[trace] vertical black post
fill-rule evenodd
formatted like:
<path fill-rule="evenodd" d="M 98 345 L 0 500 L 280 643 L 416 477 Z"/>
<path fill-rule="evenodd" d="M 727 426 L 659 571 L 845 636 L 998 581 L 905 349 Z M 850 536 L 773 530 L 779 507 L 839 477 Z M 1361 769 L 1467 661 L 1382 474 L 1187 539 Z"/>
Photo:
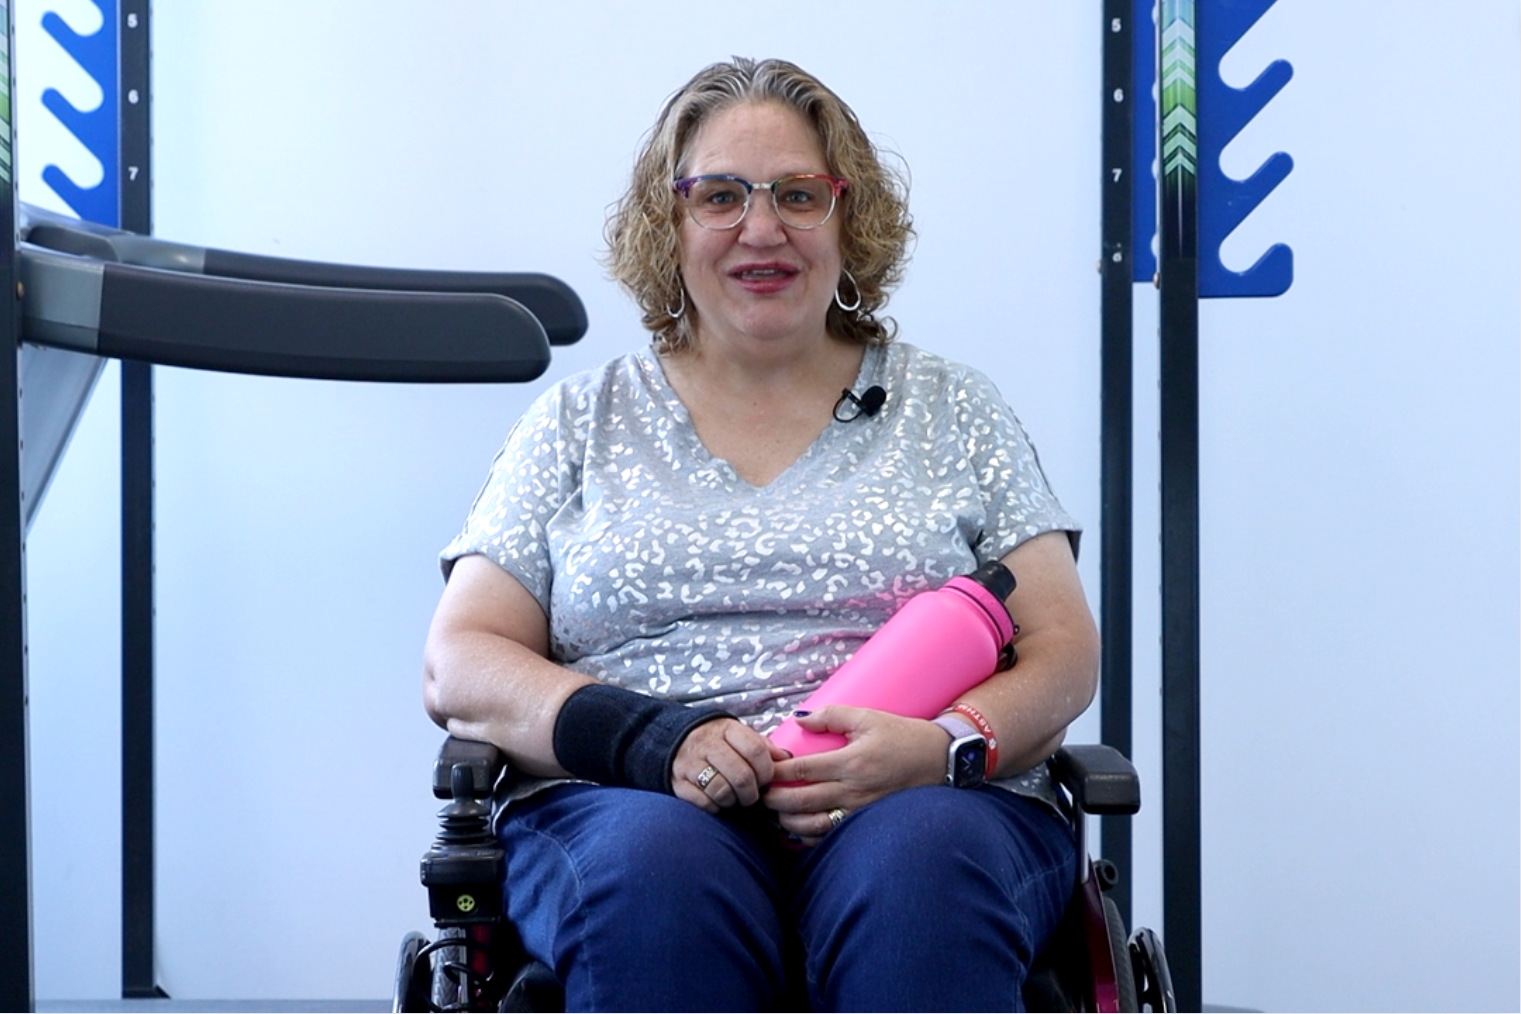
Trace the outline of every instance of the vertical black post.
<path fill-rule="evenodd" d="M 1159 49 L 1162 173 L 1160 223 L 1160 447 L 1164 830 L 1164 937 L 1179 1010 L 1202 1010 L 1200 812 L 1199 497 L 1197 182 L 1197 119 L 1193 0 L 1163 0 Z"/>
<path fill-rule="evenodd" d="M 7 0 L 0 0 L 0 21 L 4 32 L 0 71 L 0 296 L 4 310 L 0 312 L 0 936 L 0 1010 L 29 1011 L 34 1009 L 33 942 L 31 919 L 29 775 L 28 750 L 24 511 L 22 503 L 19 365 L 20 307 L 17 292 L 14 159 L 11 7 Z"/>
<path fill-rule="evenodd" d="M 121 362 L 122 581 L 122 997 L 139 998 L 159 996 L 154 969 L 154 755 L 153 666 L 152 371 L 146 363 Z"/>
<path fill-rule="evenodd" d="M 154 553 L 153 374 L 149 363 L 121 362 L 122 563 L 122 994 L 125 999 L 164 996 L 156 981 L 154 953 L 155 915 L 154 770 Z M 145 235 L 151 233 L 148 0 L 119 0 L 121 227 Z"/>
<path fill-rule="evenodd" d="M 1101 599 L 1102 633 L 1101 740 L 1128 756 L 1132 756 L 1132 487 L 1133 393 L 1132 170 L 1134 85 L 1132 39 L 1142 26 L 1132 25 L 1133 0 L 1104 0 L 1102 153 L 1101 380 Z M 1117 818 L 1102 821 L 1102 854 L 1118 868 L 1119 881 L 1108 893 L 1128 926 L 1131 918 L 1131 821 Z"/>

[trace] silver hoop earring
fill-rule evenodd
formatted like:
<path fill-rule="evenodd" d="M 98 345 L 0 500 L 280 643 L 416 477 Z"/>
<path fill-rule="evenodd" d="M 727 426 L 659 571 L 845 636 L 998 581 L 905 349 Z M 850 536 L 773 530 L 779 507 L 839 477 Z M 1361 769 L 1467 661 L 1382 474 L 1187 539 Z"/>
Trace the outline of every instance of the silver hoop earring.
<path fill-rule="evenodd" d="M 839 286 L 834 296 L 834 301 L 837 307 L 847 313 L 858 310 L 862 303 L 862 295 L 858 284 L 851 273 L 847 270 L 842 269 L 843 276 L 848 279 L 855 292 L 854 302 L 848 305 L 842 300 Z"/>
<path fill-rule="evenodd" d="M 667 305 L 664 309 L 671 320 L 680 320 L 684 315 L 686 308 L 685 291 L 683 286 L 679 291 L 680 301 L 678 307 L 673 310 Z"/>

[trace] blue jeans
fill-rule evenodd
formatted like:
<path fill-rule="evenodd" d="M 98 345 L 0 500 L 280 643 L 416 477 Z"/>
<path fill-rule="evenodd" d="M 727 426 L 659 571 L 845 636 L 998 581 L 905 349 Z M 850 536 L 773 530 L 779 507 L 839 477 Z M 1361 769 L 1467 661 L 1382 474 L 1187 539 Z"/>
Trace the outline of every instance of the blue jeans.
<path fill-rule="evenodd" d="M 564 985 L 568 1010 L 775 1010 L 805 994 L 814 1010 L 1022 1010 L 1020 990 L 1028 968 L 1060 920 L 1074 883 L 1076 852 L 1068 825 L 1042 805 L 999 789 L 916 788 L 895 794 L 850 815 L 814 849 L 790 850 L 764 810 L 736 811 L 717 818 L 669 795 L 588 785 L 560 785 L 512 807 L 499 833 L 508 853 L 506 908 L 529 953 L 552 968 Z"/>

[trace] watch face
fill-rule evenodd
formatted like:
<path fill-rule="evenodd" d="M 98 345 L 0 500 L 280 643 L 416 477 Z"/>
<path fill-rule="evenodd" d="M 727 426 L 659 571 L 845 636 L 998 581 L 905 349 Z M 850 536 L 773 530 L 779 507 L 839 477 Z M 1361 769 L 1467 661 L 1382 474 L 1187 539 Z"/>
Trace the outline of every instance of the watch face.
<path fill-rule="evenodd" d="M 956 787 L 974 787 L 983 783 L 986 771 L 987 749 L 985 738 L 979 736 L 969 736 L 952 743 L 951 764 L 951 782 Z"/>

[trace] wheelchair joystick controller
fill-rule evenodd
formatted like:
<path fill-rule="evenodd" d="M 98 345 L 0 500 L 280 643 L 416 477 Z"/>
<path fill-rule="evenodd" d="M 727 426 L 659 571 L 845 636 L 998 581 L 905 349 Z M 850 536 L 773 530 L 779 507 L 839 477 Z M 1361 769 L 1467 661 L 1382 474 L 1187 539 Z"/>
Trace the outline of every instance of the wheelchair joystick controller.
<path fill-rule="evenodd" d="M 452 800 L 439 814 L 441 826 L 439 835 L 421 863 L 421 878 L 429 893 L 431 914 L 439 926 L 492 923 L 502 914 L 500 885 L 505 869 L 504 851 L 490 831 L 490 807 L 475 797 L 474 775 L 467 764 L 455 764 L 450 773 Z"/>
<path fill-rule="evenodd" d="M 800 710 L 816 710 L 831 703 L 871 708 L 909 717 L 931 719 L 993 673 L 1010 667 L 1014 660 L 1013 639 L 1018 632 L 1004 602 L 1016 585 L 1013 574 L 1000 562 L 992 561 L 970 575 L 954 578 L 940 589 L 914 596 L 859 648 L 857 652 L 800 705 Z M 790 717 L 771 733 L 771 740 L 797 757 L 838 748 L 847 744 L 844 735 L 806 730 Z"/>
<path fill-rule="evenodd" d="M 470 762 L 458 762 L 449 771 L 451 801 L 439 814 L 441 831 L 421 863 L 421 879 L 428 892 L 431 915 L 440 932 L 439 939 L 418 949 L 399 978 L 417 983 L 400 1009 L 451 1011 L 486 1009 L 476 1005 L 489 991 L 498 987 L 495 971 L 497 927 L 503 908 L 501 884 L 505 873 L 505 851 L 491 833 L 489 807 L 481 798 L 490 795 L 491 785 L 479 783 Z"/>

